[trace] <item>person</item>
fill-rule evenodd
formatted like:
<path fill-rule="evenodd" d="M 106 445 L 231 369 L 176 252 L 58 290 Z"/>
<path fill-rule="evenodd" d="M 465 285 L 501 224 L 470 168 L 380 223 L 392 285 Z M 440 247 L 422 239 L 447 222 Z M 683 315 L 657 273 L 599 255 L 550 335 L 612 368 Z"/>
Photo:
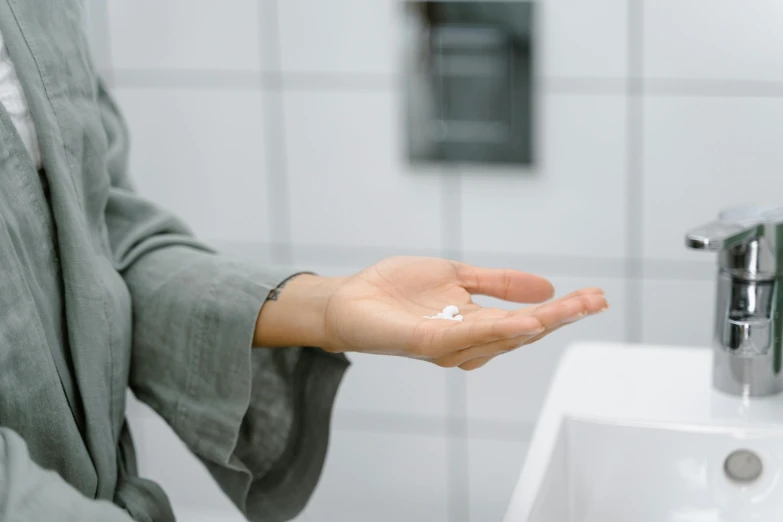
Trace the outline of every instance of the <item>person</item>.
<path fill-rule="evenodd" d="M 208 469 L 218 484 L 249 520 L 289 520 L 303 508 L 318 479 L 326 452 L 332 401 L 347 364 L 346 351 L 413 357 L 445 367 L 476 369 L 497 355 L 538 340 L 565 324 L 608 307 L 600 289 L 586 289 L 556 300 L 548 280 L 518 271 L 481 268 L 443 259 L 407 257 L 390 258 L 349 277 L 330 278 L 266 268 L 221 255 L 197 241 L 182 222 L 135 192 L 127 169 L 128 137 L 124 121 L 89 57 L 78 0 L 40 1 L 0 0 L 0 347 L 0 520 L 129 521 L 167 522 L 175 518 L 162 488 L 138 475 L 125 410 L 126 388 L 159 413 Z M 478 293 L 516 302 L 540 304 L 510 312 L 479 307 L 470 298 Z M 449 305 L 458 305 L 464 321 L 427 318 Z"/>

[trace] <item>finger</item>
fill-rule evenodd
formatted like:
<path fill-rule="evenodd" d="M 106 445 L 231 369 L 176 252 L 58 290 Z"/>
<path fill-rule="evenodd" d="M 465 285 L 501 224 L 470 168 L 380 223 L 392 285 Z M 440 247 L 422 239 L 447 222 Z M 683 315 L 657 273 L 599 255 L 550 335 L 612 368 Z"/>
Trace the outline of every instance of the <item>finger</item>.
<path fill-rule="evenodd" d="M 579 289 L 570 293 L 562 298 L 566 298 L 579 296 L 586 295 L 606 295 L 602 288 L 594 287 L 588 287 L 586 288 Z"/>
<path fill-rule="evenodd" d="M 492 356 L 488 356 L 486 357 L 479 357 L 461 364 L 459 368 L 466 371 L 471 371 L 479 368 L 484 366 L 490 361 L 496 357 Z"/>
<path fill-rule="evenodd" d="M 557 299 L 533 306 L 522 308 L 514 311 L 513 313 L 529 313 L 539 309 L 545 306 L 552 306 L 560 302 L 568 300 L 575 297 L 596 295 L 601 296 L 605 295 L 602 289 L 595 287 L 590 287 L 588 288 L 579 289 Z"/>
<path fill-rule="evenodd" d="M 583 318 L 606 310 L 608 307 L 604 295 L 579 295 L 557 302 L 548 303 L 539 307 L 532 315 L 543 325 L 544 330 L 534 335 L 525 334 L 511 338 L 500 339 L 480 345 L 475 345 L 469 348 L 453 353 L 445 354 L 438 359 L 438 364 L 445 367 L 455 367 L 477 358 L 497 355 L 537 341 L 561 327 L 575 322 Z"/>
<path fill-rule="evenodd" d="M 509 312 L 503 317 L 484 318 L 455 324 L 447 321 L 438 322 L 438 330 L 432 333 L 431 342 L 426 345 L 422 356 L 433 358 L 443 357 L 464 350 L 472 350 L 468 357 L 452 365 L 455 366 L 471 358 L 492 354 L 474 353 L 483 346 L 496 341 L 506 340 L 523 335 L 532 337 L 541 334 L 547 329 L 576 321 L 590 314 L 599 312 L 608 306 L 605 297 L 601 294 L 576 292 L 574 295 L 535 307 L 514 312 Z"/>
<path fill-rule="evenodd" d="M 568 325 L 570 323 L 565 323 L 560 325 L 553 328 L 546 329 L 545 331 L 540 334 L 529 340 L 528 340 L 526 344 L 531 344 L 539 341 L 551 334 L 557 331 L 561 328 Z M 607 303 L 606 307 L 595 313 L 600 313 L 608 309 L 609 305 Z M 591 315 L 596 315 L 594 314 L 588 314 Z"/>
<path fill-rule="evenodd" d="M 516 342 L 507 343 L 506 346 L 511 345 L 511 347 L 495 355 L 479 357 L 469 360 L 459 365 L 459 368 L 467 371 L 471 371 L 483 367 L 491 360 L 504 354 L 515 350 L 524 346 L 532 344 L 539 341 L 562 328 L 562 327 L 566 325 L 562 325 L 546 331 L 538 335 L 531 338 L 517 338 Z"/>
<path fill-rule="evenodd" d="M 532 339 L 538 337 L 538 335 L 522 335 L 513 338 L 494 341 L 481 346 L 477 346 L 440 357 L 433 361 L 438 365 L 445 368 L 461 367 L 476 360 L 490 359 L 525 345 Z"/>
<path fill-rule="evenodd" d="M 516 315 L 529 315 L 539 320 L 546 329 L 576 321 L 586 316 L 600 312 L 608 308 L 608 303 L 604 294 L 592 293 L 578 293 L 534 307 L 512 312 Z"/>
<path fill-rule="evenodd" d="M 428 357 L 435 358 L 461 351 L 471 347 L 483 345 L 495 341 L 512 339 L 521 335 L 525 335 L 530 337 L 538 335 L 544 331 L 544 327 L 537 318 L 530 314 L 526 315 L 508 313 L 501 317 L 491 317 L 455 323 L 451 321 L 442 320 L 433 325 L 437 330 L 431 334 L 430 346 L 426 347 L 421 355 Z"/>
<path fill-rule="evenodd" d="M 524 303 L 538 303 L 551 299 L 554 294 L 554 286 L 546 279 L 536 275 L 509 269 L 493 269 L 476 267 L 454 261 L 457 271 L 457 278 L 463 287 L 472 294 L 486 295 L 513 302 Z"/>
<path fill-rule="evenodd" d="M 550 329 L 545 330 L 545 331 L 529 340 L 526 344 L 531 344 L 539 341 L 551 334 L 556 332 L 568 324 L 564 324 Z"/>

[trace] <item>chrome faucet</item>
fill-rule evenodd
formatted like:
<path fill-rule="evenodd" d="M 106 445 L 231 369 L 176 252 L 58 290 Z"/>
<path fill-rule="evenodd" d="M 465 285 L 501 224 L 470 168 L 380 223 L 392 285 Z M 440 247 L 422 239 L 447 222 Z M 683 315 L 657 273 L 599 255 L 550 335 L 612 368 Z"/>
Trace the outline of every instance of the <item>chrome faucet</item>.
<path fill-rule="evenodd" d="M 718 252 L 717 300 L 713 338 L 713 386 L 722 392 L 746 397 L 777 394 L 783 391 L 783 373 L 781 369 L 781 283 L 783 279 L 783 207 L 744 206 L 723 210 L 717 220 L 689 231 L 686 236 L 686 246 L 693 249 Z"/>

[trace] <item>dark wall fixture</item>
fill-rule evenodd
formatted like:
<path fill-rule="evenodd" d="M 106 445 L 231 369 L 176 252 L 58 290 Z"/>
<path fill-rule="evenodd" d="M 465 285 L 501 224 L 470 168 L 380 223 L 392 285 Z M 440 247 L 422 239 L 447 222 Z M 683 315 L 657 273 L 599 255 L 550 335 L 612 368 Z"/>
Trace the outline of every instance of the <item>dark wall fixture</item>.
<path fill-rule="evenodd" d="M 405 93 L 407 145 L 409 159 L 414 162 L 518 164 L 529 165 L 533 163 L 533 56 L 532 49 L 534 4 L 526 2 L 460 2 L 410 2 L 405 5 Z"/>

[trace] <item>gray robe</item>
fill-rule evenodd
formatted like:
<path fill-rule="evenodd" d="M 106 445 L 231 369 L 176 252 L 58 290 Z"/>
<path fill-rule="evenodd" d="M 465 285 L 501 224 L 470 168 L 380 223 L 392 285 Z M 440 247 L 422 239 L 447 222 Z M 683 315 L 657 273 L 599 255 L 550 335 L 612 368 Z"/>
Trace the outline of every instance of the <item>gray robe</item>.
<path fill-rule="evenodd" d="M 196 241 L 181 222 L 134 192 L 127 170 L 127 137 L 124 122 L 93 67 L 82 28 L 82 10 L 78 0 L 0 0 L 0 28 L 22 83 L 38 131 L 44 169 L 38 172 L 4 109 L 0 105 L 0 520 L 61 521 L 169 521 L 174 519 L 165 493 L 155 484 L 138 476 L 125 411 L 126 388 L 157 411 L 205 464 L 223 490 L 251 520 L 287 520 L 300 512 L 315 486 L 324 461 L 333 396 L 347 364 L 346 359 L 314 348 L 250 349 L 257 314 L 270 290 L 288 275 L 218 255 Z"/>

